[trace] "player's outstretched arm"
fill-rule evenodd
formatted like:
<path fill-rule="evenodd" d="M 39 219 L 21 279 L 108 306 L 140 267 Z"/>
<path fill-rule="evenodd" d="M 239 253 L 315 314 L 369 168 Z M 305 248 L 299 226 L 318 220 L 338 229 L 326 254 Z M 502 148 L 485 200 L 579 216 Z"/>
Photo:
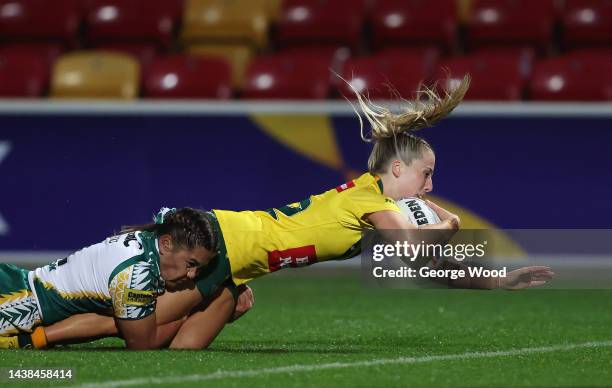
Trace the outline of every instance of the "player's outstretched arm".
<path fill-rule="evenodd" d="M 114 319 L 110 316 L 106 316 L 93 313 L 75 315 L 44 328 L 44 330 L 48 344 L 59 344 L 88 342 L 97 339 L 107 337 L 114 337 L 120 335 Z"/>
<path fill-rule="evenodd" d="M 548 281 L 554 277 L 554 272 L 552 272 L 550 267 L 542 266 L 530 266 L 517 269 L 509 272 L 505 278 L 500 278 L 499 287 L 511 290 L 515 290 L 544 285 Z"/>
<path fill-rule="evenodd" d="M 454 279 L 437 278 L 446 282 L 446 284 L 454 288 L 475 289 L 494 289 L 501 288 L 509 290 L 516 290 L 543 285 L 554 277 L 554 272 L 552 272 L 550 267 L 542 266 L 531 266 L 520 268 L 507 273 L 507 277 L 473 277 L 467 276 Z M 438 268 L 453 270 L 464 270 L 465 273 L 469 273 L 465 264 L 449 260 L 445 260 Z"/>

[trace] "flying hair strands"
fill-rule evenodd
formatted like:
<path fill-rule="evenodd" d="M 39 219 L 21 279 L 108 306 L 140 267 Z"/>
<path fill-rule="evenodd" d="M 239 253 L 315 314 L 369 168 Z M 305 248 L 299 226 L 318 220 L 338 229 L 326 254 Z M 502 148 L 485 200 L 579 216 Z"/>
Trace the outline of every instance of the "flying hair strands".
<path fill-rule="evenodd" d="M 366 142 L 375 142 L 380 139 L 394 137 L 403 133 L 408 133 L 432 126 L 450 114 L 463 99 L 470 85 L 470 75 L 465 75 L 457 85 L 449 76 L 444 83 L 453 87 L 445 90 L 440 94 L 435 91 L 436 86 L 429 88 L 424 86 L 416 92 L 416 101 L 400 100 L 407 103 L 407 107 L 403 108 L 400 113 L 394 114 L 390 109 L 373 103 L 368 96 L 361 92 L 357 91 L 355 87 L 343 77 L 336 73 L 336 75 L 346 83 L 356 96 L 361 111 L 371 126 L 371 131 L 368 137 L 364 132 L 364 123 L 361 115 L 351 101 L 345 97 L 358 117 L 360 125 L 360 132 L 362 140 Z M 422 101 L 422 97 L 426 97 L 426 101 Z"/>

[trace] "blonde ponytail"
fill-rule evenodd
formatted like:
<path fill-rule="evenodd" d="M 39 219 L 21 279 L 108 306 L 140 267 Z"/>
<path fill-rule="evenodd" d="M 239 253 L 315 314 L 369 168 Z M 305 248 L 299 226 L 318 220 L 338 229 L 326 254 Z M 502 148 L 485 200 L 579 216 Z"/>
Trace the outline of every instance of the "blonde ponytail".
<path fill-rule="evenodd" d="M 450 114 L 463 99 L 470 85 L 470 75 L 465 75 L 458 85 L 451 90 L 444 90 L 442 95 L 438 94 L 435 86 L 431 88 L 425 87 L 417 91 L 415 101 L 409 101 L 402 99 L 408 106 L 402 109 L 400 113 L 395 114 L 389 109 L 373 103 L 367 96 L 356 90 L 349 82 L 349 85 L 355 94 L 361 111 L 371 126 L 371 132 L 369 137 L 364 134 L 364 125 L 360 114 L 353 108 L 359 117 L 362 139 L 367 142 L 377 141 L 383 138 L 390 138 L 402 133 L 408 133 L 432 126 Z M 447 78 L 446 84 L 452 84 L 451 79 Z"/>
<path fill-rule="evenodd" d="M 414 158 L 421 157 L 424 149 L 432 149 L 430 145 L 423 139 L 412 134 L 415 131 L 432 126 L 450 114 L 463 99 L 470 85 L 470 75 L 465 75 L 463 79 L 452 90 L 444 89 L 441 95 L 436 92 L 436 85 L 431 88 L 425 87 L 417 91 L 415 101 L 400 100 L 408 104 L 398 114 L 394 113 L 388 108 L 375 104 L 363 93 L 358 91 L 346 80 L 339 76 L 342 80 L 348 84 L 356 96 L 361 112 L 369 123 L 371 128 L 369 136 L 365 134 L 364 123 L 361 115 L 353 104 L 349 101 L 359 120 L 361 139 L 367 142 L 374 143 L 374 147 L 368 161 L 368 168 L 371 173 L 380 174 L 386 172 L 390 160 L 395 157 L 401 158 L 407 166 Z M 450 76 L 446 81 L 446 85 L 452 84 Z"/>

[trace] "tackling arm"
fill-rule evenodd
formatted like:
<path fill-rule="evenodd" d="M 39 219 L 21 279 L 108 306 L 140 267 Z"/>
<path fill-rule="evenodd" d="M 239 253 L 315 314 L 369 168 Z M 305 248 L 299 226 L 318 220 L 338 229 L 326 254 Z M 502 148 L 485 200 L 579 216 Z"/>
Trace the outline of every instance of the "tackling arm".
<path fill-rule="evenodd" d="M 169 348 L 178 349 L 204 349 L 213 341 L 220 332 L 231 317 L 235 309 L 236 303 L 231 291 L 225 286 L 215 295 L 211 303 L 202 310 L 192 313 L 183 324 L 171 344 Z"/>
<path fill-rule="evenodd" d="M 113 317 L 91 313 L 73 315 L 66 319 L 46 327 L 40 327 L 36 330 L 42 330 L 45 337 L 45 345 L 76 343 L 86 342 L 101 338 L 121 336 L 117 323 Z M 195 306 L 202 302 L 201 294 L 194 288 L 195 293 L 188 289 L 178 292 L 168 292 L 158 298 L 156 316 L 158 326 L 156 335 L 155 348 L 167 347 L 174 338 L 181 326 Z M 238 287 L 238 300 L 230 321 L 234 321 L 253 308 L 254 298 L 252 291 L 247 285 Z M 22 334 L 28 336 L 30 334 Z"/>

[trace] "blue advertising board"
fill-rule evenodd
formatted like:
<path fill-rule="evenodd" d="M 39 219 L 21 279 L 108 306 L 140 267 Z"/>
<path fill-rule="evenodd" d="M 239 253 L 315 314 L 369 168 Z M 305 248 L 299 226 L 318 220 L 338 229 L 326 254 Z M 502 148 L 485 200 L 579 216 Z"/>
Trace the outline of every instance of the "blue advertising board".
<path fill-rule="evenodd" d="M 334 187 L 365 171 L 370 147 L 360 139 L 358 120 L 349 114 L 253 114 L 246 112 L 242 114 L 99 114 L 0 114 L 0 251 L 70 250 L 96 242 L 118 230 L 122 225 L 147 222 L 160 206 L 234 209 L 262 209 L 279 206 Z M 502 228 L 612 228 L 612 201 L 612 117 L 553 116 L 539 117 L 502 116 L 459 115 L 448 119 L 436 127 L 418 132 L 432 144 L 437 156 L 433 195 L 468 217 Z"/>

